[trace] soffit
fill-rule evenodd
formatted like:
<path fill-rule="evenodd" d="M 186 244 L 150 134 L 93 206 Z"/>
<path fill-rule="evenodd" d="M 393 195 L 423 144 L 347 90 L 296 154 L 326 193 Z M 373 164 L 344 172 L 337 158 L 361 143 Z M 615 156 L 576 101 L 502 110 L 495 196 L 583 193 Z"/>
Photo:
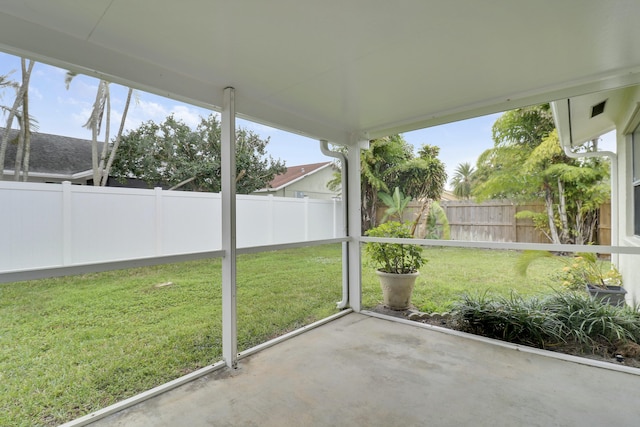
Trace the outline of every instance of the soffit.
<path fill-rule="evenodd" d="M 455 0 L 444 2 L 409 1 L 373 2 L 366 0 L 308 2 L 296 0 L 246 1 L 158 0 L 3 0 L 0 4 L 0 39 L 5 50 L 217 110 L 222 103 L 222 90 L 229 85 L 236 88 L 236 111 L 242 117 L 312 137 L 343 143 L 405 131 L 545 101 L 629 85 L 640 81 L 640 27 L 636 22 L 640 9 L 638 1 L 542 0 L 534 2 Z"/>

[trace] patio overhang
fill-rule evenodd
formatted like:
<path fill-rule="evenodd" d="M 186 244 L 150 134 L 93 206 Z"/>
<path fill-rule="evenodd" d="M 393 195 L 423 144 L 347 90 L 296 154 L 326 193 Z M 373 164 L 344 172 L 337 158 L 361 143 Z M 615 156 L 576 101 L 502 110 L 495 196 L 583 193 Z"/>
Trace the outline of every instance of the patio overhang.
<path fill-rule="evenodd" d="M 224 144 L 223 223 L 228 233 L 224 238 L 223 352 L 227 366 L 235 366 L 237 355 L 235 337 L 235 219 L 233 149 L 235 116 L 329 142 L 357 147 L 365 146 L 369 139 L 539 103 L 640 84 L 640 50 L 633 45 L 640 37 L 640 3 L 631 0 L 603 1 L 589 0 L 519 2 L 496 0 L 489 3 L 467 0 L 436 2 L 409 0 L 375 3 L 364 0 L 324 2 L 301 2 L 296 0 L 248 1 L 93 0 L 4 0 L 0 6 L 0 50 L 223 112 Z M 354 311 L 360 311 L 360 200 L 359 149 L 348 150 L 348 229 L 350 286 L 348 299 Z"/>
<path fill-rule="evenodd" d="M 640 13 L 640 4 L 633 1 L 540 1 L 528 5 L 505 0 L 484 3 L 466 0 L 443 2 L 406 1 L 372 4 L 366 1 L 303 3 L 288 0 L 236 2 L 187 0 L 180 2 L 143 0 L 49 1 L 6 0 L 0 7 L 0 49 L 217 110 L 223 105 L 223 88 L 235 86 L 238 116 L 319 139 L 346 144 L 531 104 L 640 83 L 640 50 L 632 47 L 640 35 L 635 19 Z"/>

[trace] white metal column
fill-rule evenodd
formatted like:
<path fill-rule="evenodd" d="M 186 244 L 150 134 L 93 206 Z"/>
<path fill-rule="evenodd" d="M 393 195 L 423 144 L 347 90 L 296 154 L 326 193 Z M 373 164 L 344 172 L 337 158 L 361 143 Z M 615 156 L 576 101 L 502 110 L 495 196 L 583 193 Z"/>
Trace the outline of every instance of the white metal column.
<path fill-rule="evenodd" d="M 363 141 L 348 147 L 348 174 L 347 178 L 348 192 L 347 213 L 349 241 L 348 257 L 349 263 L 349 306 L 355 311 L 361 311 L 362 290 L 361 275 L 361 257 L 360 248 L 361 226 L 361 188 L 360 177 L 361 173 L 360 162 L 360 151 L 363 145 L 368 147 L 368 141 Z"/>
<path fill-rule="evenodd" d="M 222 217 L 222 247 L 224 254 L 222 265 L 222 330 L 223 358 L 228 367 L 233 368 L 237 366 L 238 351 L 237 346 L 236 250 L 236 141 L 234 88 L 228 86 L 224 91 L 224 99 L 221 117 L 221 187 Z"/>

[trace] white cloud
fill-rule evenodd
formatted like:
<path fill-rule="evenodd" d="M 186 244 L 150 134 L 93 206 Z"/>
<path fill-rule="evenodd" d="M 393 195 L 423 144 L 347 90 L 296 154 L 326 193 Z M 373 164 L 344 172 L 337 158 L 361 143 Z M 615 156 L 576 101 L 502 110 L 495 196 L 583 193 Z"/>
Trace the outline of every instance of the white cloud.
<path fill-rule="evenodd" d="M 90 105 L 87 101 L 80 100 L 74 97 L 66 97 L 58 96 L 57 99 L 57 103 L 62 106 L 66 105 L 77 106 L 87 107 Z"/>
<path fill-rule="evenodd" d="M 158 122 L 164 120 L 169 114 L 168 110 L 159 103 L 140 100 L 130 107 L 130 112 L 133 118 L 135 116 L 140 117 L 140 121 L 144 121 L 151 120 Z"/>
<path fill-rule="evenodd" d="M 40 100 L 44 99 L 44 97 L 42 93 L 39 89 L 30 85 L 29 86 L 29 97 L 34 98 Z"/>
<path fill-rule="evenodd" d="M 185 105 L 176 105 L 172 107 L 171 112 L 175 118 L 182 121 L 190 127 L 190 128 L 195 129 L 201 120 L 201 114 L 196 110 Z"/>
<path fill-rule="evenodd" d="M 91 108 L 87 107 L 83 107 L 83 108 L 76 112 L 70 114 L 69 117 L 71 117 L 72 124 L 75 126 L 82 127 L 87 121 L 91 115 Z"/>

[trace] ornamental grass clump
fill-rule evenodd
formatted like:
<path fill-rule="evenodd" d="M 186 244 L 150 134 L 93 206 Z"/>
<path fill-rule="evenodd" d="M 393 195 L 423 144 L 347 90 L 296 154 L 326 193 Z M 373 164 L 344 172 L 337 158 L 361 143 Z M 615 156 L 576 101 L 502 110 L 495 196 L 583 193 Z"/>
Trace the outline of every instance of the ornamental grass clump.
<path fill-rule="evenodd" d="M 463 331 L 498 339 L 510 342 L 544 348 L 563 342 L 566 334 L 564 325 L 548 312 L 543 300 L 536 298 L 525 299 L 513 292 L 510 297 L 492 297 L 486 293 L 476 295 L 465 295 L 453 308 L 453 315 Z"/>
<path fill-rule="evenodd" d="M 580 350 L 593 352 L 604 347 L 610 354 L 622 343 L 640 343 L 640 312 L 628 306 L 612 306 L 578 292 L 557 292 L 549 297 L 524 299 L 513 293 L 510 298 L 501 297 L 493 298 L 487 294 L 464 296 L 462 300 L 454 305 L 452 313 L 461 330 L 510 342 L 552 349 L 558 346 L 569 346 Z"/>
<path fill-rule="evenodd" d="M 427 261 L 422 255 L 422 246 L 411 244 L 368 242 L 365 246 L 365 252 L 378 270 L 386 273 L 401 274 L 416 273 Z M 370 237 L 391 238 L 413 238 L 409 224 L 405 224 L 395 221 L 390 221 L 382 224 L 367 231 L 365 234 Z"/>
<path fill-rule="evenodd" d="M 626 306 L 613 306 L 583 294 L 575 292 L 559 293 L 548 298 L 545 304 L 557 320 L 563 323 L 570 335 L 566 338 L 584 347 L 588 347 L 598 343 L 614 344 L 620 342 L 629 342 L 640 343 L 640 313 L 632 307 Z"/>

